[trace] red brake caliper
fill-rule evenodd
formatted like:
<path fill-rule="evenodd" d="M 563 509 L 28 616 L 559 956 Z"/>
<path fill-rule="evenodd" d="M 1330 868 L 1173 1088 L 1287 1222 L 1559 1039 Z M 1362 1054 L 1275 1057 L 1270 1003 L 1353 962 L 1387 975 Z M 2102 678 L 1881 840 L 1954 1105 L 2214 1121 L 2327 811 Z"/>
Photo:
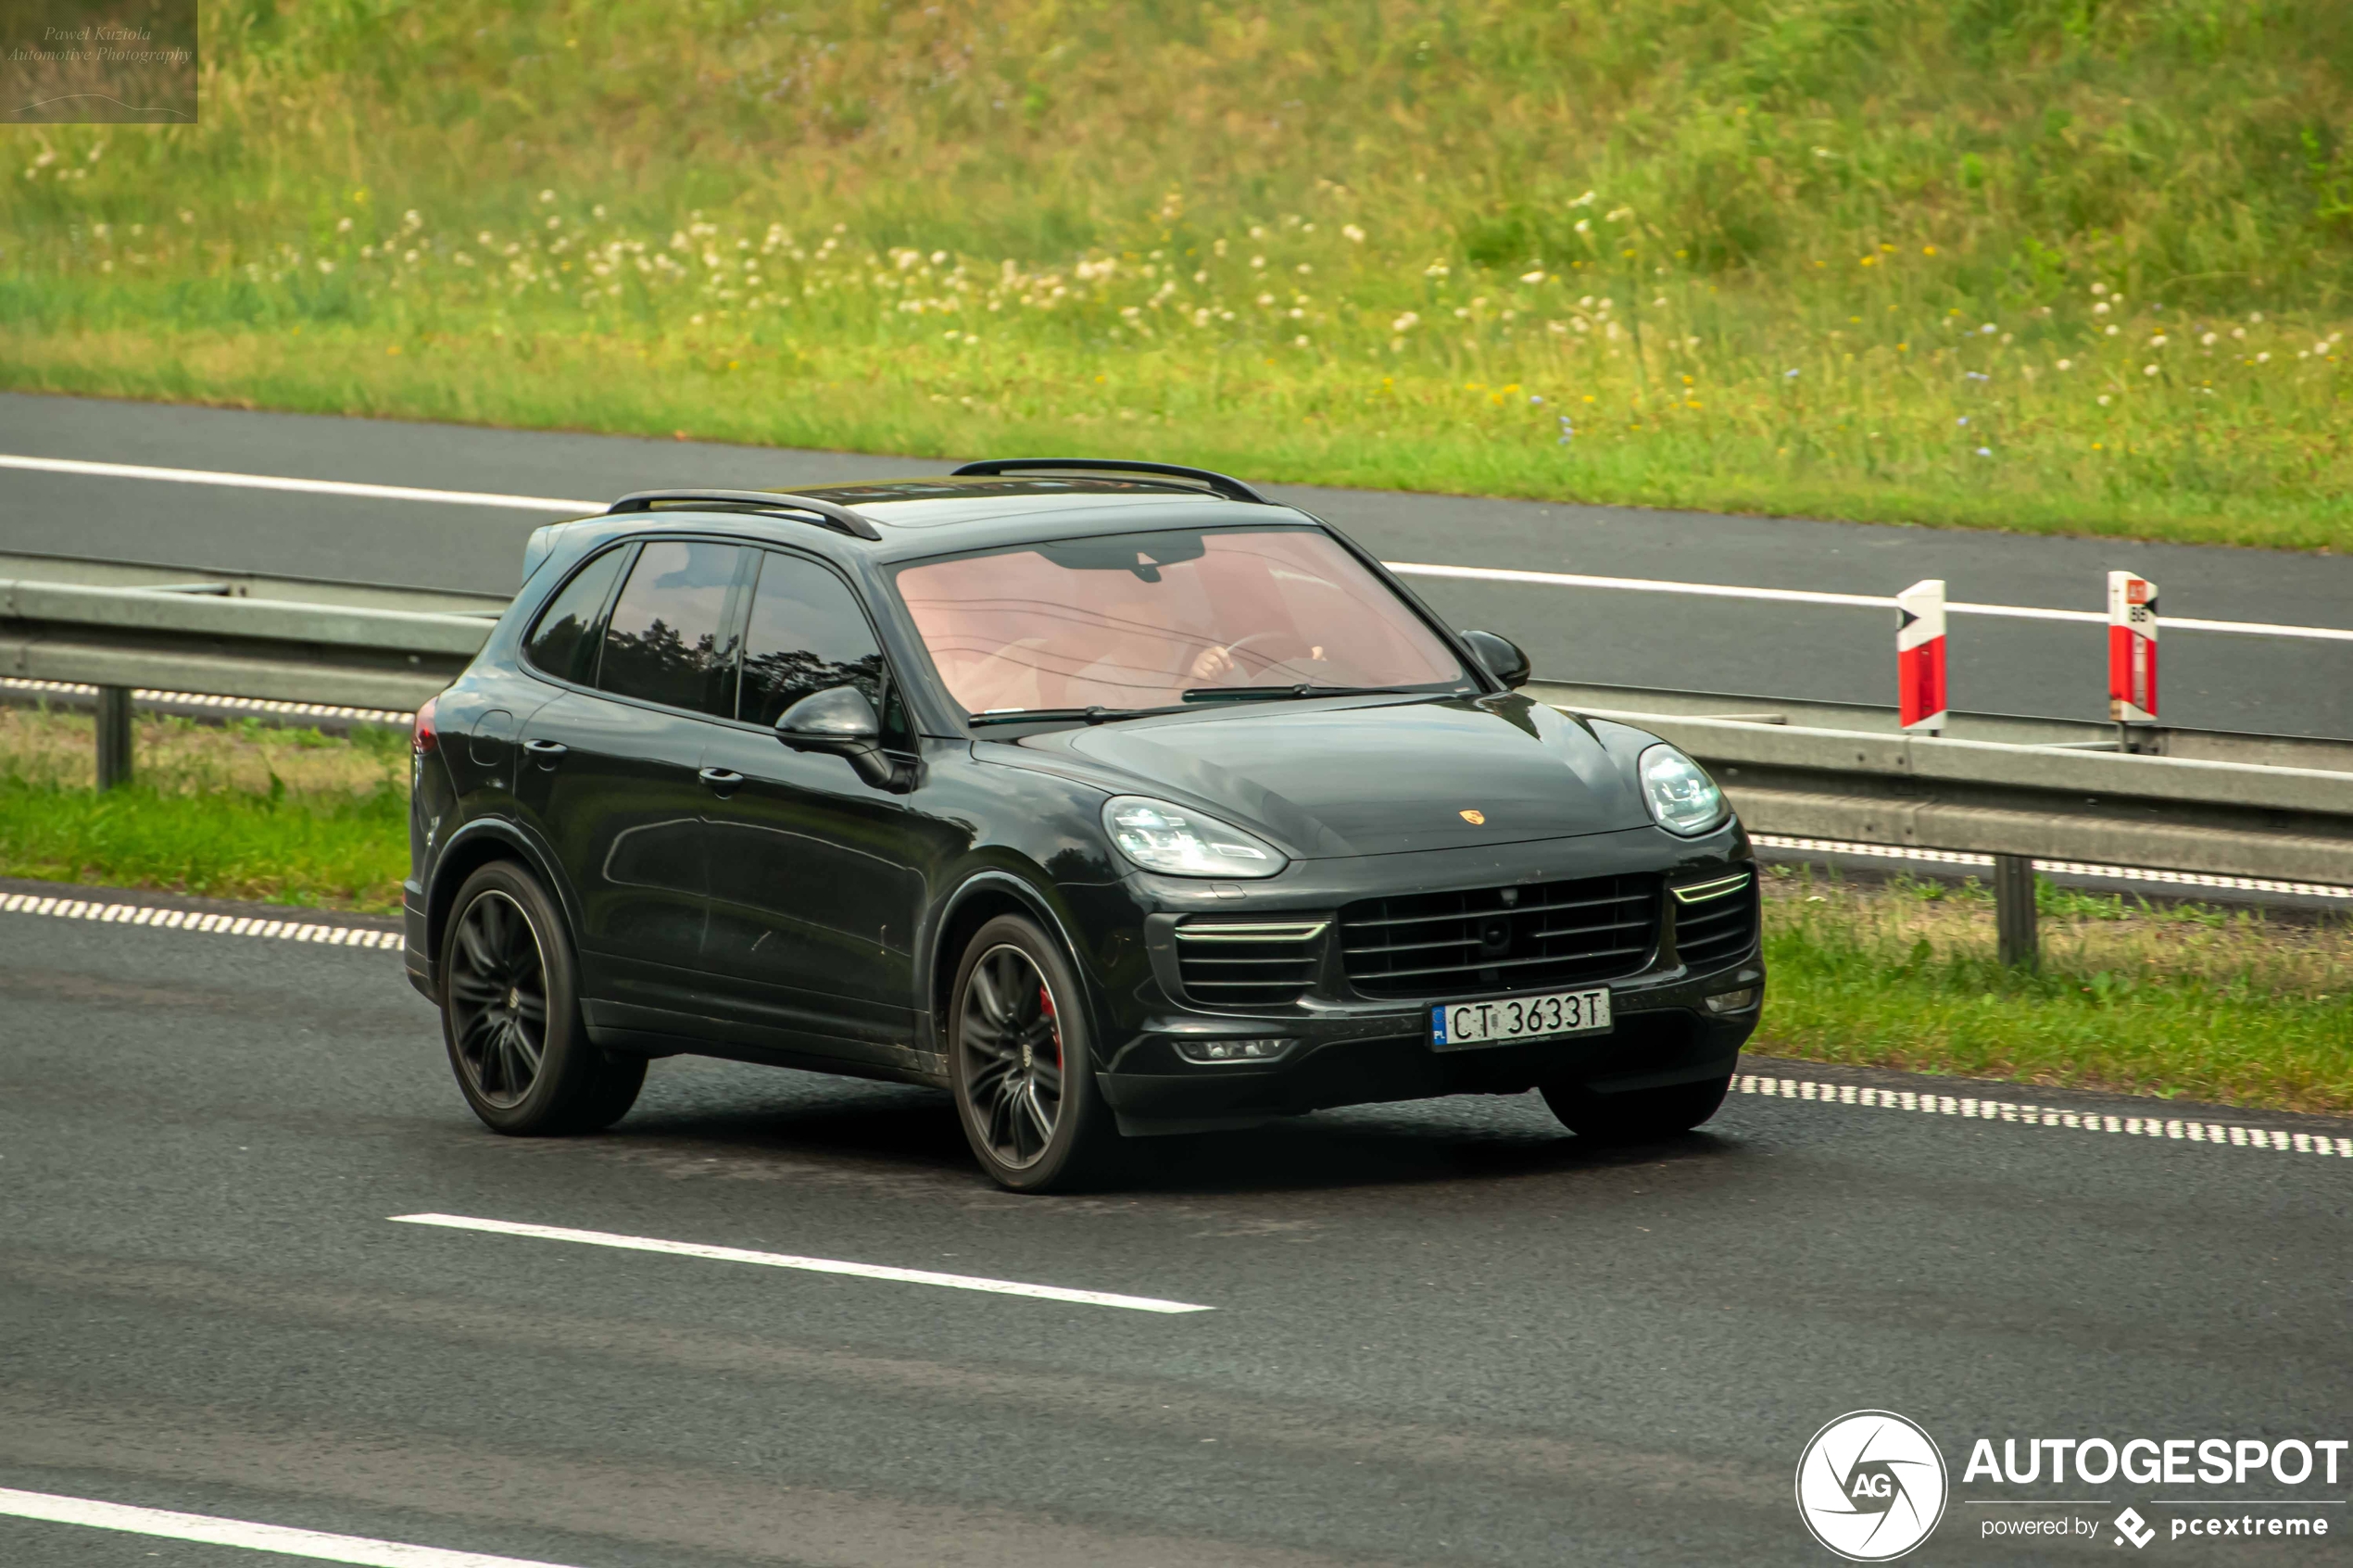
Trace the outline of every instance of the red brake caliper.
<path fill-rule="evenodd" d="M 1041 982 L 1039 991 L 1041 1013 L 1050 1022 L 1052 1040 L 1056 1052 L 1056 1066 L 1059 1072 L 1063 1065 L 1061 1042 L 1058 1020 L 1050 992 L 1046 985 Z"/>

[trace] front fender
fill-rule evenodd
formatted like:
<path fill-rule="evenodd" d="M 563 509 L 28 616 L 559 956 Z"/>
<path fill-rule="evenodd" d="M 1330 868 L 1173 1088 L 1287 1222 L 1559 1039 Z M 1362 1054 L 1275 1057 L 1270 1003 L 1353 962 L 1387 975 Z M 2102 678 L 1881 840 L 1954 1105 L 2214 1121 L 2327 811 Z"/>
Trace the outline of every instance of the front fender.
<path fill-rule="evenodd" d="M 1091 1039 L 1101 1045 L 1108 1023 L 1101 974 L 1088 948 L 1076 938 L 1081 924 L 1061 891 L 1038 867 L 997 864 L 969 871 L 934 908 L 918 935 L 915 973 L 925 978 L 926 998 L 943 1052 L 954 969 L 963 947 L 958 935 L 980 906 L 1001 909 L 1010 902 L 1038 921 L 1062 944 L 1079 980 Z"/>

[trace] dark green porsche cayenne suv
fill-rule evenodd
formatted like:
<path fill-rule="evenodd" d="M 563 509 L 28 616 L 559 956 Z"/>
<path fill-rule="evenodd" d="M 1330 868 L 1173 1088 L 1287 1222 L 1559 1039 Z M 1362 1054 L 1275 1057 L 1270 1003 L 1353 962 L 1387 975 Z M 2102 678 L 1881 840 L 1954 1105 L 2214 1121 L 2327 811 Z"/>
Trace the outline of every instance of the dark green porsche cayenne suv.
<path fill-rule="evenodd" d="M 1337 529 L 1222 475 L 1139 462 L 977 462 L 948 477 L 800 491 L 650 491 L 533 536 L 522 588 L 467 673 L 418 715 L 407 927 L 410 978 L 440 1009 L 458 1085 L 485 1124 L 511 1135 L 597 1129 L 628 1110 L 651 1057 L 687 1052 L 946 1087 L 981 1166 L 1006 1187 L 1033 1191 L 1105 1179 L 1125 1139 L 1238 1126 L 1327 1107 L 1462 1093 L 1541 1092 L 1567 1124 L 1588 1137 L 1661 1136 L 1712 1116 L 1763 999 L 1755 878 L 1747 838 L 1705 772 L 1653 734 L 1526 698 L 1527 659 L 1504 636 L 1452 630 Z"/>

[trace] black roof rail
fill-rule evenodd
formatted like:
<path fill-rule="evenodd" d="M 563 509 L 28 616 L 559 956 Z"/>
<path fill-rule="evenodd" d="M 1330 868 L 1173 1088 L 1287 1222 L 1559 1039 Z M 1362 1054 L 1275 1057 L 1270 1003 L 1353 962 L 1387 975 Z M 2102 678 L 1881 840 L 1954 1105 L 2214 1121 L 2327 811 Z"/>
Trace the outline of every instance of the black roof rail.
<path fill-rule="evenodd" d="M 996 476 L 1051 470 L 1156 476 L 1190 482 L 1227 499 L 1261 505 L 1277 505 L 1242 481 L 1214 471 L 1188 467 L 1129 459 L 991 459 L 968 463 L 953 470 L 952 476 Z"/>
<path fill-rule="evenodd" d="M 862 540 L 878 541 L 883 537 L 871 521 L 850 508 L 829 500 L 778 492 L 716 489 L 669 489 L 636 492 L 622 496 L 608 508 L 608 515 L 655 511 L 659 503 L 706 503 L 721 507 L 811 517 L 828 527 Z"/>

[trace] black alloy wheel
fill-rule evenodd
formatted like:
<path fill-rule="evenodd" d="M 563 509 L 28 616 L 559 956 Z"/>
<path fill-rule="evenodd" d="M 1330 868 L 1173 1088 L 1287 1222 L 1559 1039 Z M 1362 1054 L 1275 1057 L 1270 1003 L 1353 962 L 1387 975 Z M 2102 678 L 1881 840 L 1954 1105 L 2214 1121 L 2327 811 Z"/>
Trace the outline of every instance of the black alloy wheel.
<path fill-rule="evenodd" d="M 1051 990 L 1035 962 L 1019 947 L 1004 942 L 981 954 L 968 980 L 960 1019 L 970 1095 L 990 1155 L 1008 1169 L 1026 1169 L 1042 1158 L 1052 1139 L 1062 1106 L 1064 1066 L 1063 1036 Z"/>
<path fill-rule="evenodd" d="M 538 1078 L 543 1062 L 547 1014 L 546 962 L 528 919 L 511 896 L 496 887 L 484 889 L 459 912 L 453 935 L 447 986 L 451 1050 L 469 1085 L 485 1103 L 505 1110 L 521 1103 Z"/>
<path fill-rule="evenodd" d="M 993 1178 L 1012 1190 L 1032 1192 L 1071 1186 L 1101 1173 L 1117 1135 L 1094 1087 L 1076 978 L 1058 947 L 1036 924 L 1019 916 L 1000 916 L 985 924 L 967 946 L 952 993 L 951 1031 L 952 1078 L 961 1120 L 976 1158 Z"/>
<path fill-rule="evenodd" d="M 459 890 L 443 938 L 441 977 L 445 1042 L 460 1091 L 478 1117 L 495 1131 L 522 1136 L 597 1130 L 621 1118 L 635 1101 L 646 1073 L 646 1058 L 604 1051 L 588 1040 L 580 1012 L 573 950 L 559 909 L 535 877 L 516 862 L 496 861 L 477 869 Z"/>

